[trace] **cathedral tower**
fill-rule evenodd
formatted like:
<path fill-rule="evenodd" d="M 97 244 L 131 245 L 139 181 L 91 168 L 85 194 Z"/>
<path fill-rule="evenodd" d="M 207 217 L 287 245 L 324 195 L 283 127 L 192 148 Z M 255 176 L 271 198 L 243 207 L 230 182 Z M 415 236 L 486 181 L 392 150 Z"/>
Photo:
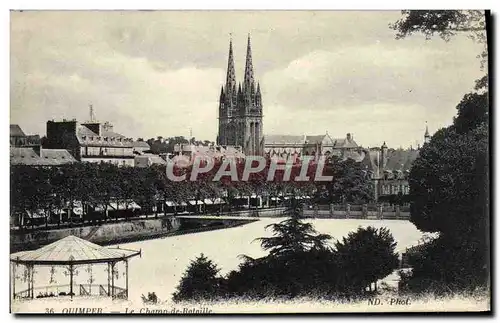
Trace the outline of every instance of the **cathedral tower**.
<path fill-rule="evenodd" d="M 219 102 L 219 130 L 217 140 L 217 144 L 222 145 L 241 146 L 243 151 L 247 155 L 262 155 L 263 151 L 262 102 L 260 84 L 255 85 L 252 57 L 250 35 L 248 37 L 245 71 L 243 84 L 239 83 L 237 88 L 236 83 L 232 42 L 230 39 L 228 66 L 226 80 L 226 85 L 222 87 Z"/>

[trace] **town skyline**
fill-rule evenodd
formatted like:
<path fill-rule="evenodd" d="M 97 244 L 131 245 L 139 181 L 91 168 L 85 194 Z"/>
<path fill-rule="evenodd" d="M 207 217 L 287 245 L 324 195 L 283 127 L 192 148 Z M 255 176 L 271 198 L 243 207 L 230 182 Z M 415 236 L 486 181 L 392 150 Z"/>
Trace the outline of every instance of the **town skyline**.
<path fill-rule="evenodd" d="M 399 41 L 388 25 L 400 17 L 400 11 L 380 12 L 97 12 L 12 12 L 11 17 L 11 123 L 19 124 L 28 133 L 44 135 L 47 120 L 76 119 L 81 122 L 89 120 L 89 104 L 93 105 L 97 119 L 111 122 L 117 131 L 131 138 L 149 138 L 193 135 L 198 139 L 215 141 L 218 126 L 217 115 L 220 89 L 225 80 L 230 39 L 232 38 L 237 80 L 243 76 L 247 35 L 251 35 L 255 76 L 261 81 L 264 121 L 263 135 L 280 134 L 327 134 L 337 138 L 352 133 L 359 144 L 365 147 L 378 147 L 385 141 L 392 148 L 416 146 L 417 142 L 422 144 L 426 120 L 431 134 L 439 128 L 449 125 L 462 96 L 473 89 L 475 79 L 481 77 L 480 62 L 476 57 L 481 47 L 462 36 L 447 42 L 437 38 L 429 40 L 417 36 Z"/>

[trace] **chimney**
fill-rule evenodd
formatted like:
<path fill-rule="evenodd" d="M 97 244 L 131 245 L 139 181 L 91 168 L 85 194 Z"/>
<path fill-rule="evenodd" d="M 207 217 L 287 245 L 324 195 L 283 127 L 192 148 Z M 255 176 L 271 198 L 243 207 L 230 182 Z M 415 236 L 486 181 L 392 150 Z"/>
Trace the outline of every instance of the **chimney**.
<path fill-rule="evenodd" d="M 351 134 L 350 133 L 347 133 L 346 138 L 349 143 L 352 139 L 351 136 Z"/>

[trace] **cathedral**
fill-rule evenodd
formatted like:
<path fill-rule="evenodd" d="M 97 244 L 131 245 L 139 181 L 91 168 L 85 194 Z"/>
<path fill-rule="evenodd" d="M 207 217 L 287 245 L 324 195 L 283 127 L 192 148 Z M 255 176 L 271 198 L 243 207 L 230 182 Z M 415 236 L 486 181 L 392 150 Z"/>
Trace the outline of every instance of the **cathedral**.
<path fill-rule="evenodd" d="M 262 100 L 261 96 L 260 85 L 255 83 L 252 59 L 250 35 L 248 39 L 244 79 L 242 84 L 236 81 L 232 42 L 230 39 L 229 53 L 226 82 L 222 87 L 219 102 L 219 129 L 217 139 L 217 145 L 241 147 L 242 151 L 245 155 L 263 155 L 263 129 Z"/>

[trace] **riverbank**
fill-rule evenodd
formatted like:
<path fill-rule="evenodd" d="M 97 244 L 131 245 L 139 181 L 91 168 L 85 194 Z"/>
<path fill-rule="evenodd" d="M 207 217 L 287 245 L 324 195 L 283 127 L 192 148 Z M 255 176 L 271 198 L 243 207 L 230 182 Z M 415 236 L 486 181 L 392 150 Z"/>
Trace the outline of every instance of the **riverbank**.
<path fill-rule="evenodd" d="M 10 253 L 21 251 L 33 250 L 56 241 L 70 235 L 73 235 L 103 246 L 144 241 L 149 240 L 173 236 L 189 234 L 224 229 L 244 225 L 258 220 L 258 218 L 251 220 L 247 218 L 226 220 L 228 221 L 221 220 L 203 225 L 201 221 L 190 221 L 190 219 L 185 219 L 173 217 L 168 218 L 137 220 L 130 222 L 124 222 L 98 225 L 94 226 L 67 229 L 54 229 L 32 233 L 11 235 Z"/>
<path fill-rule="evenodd" d="M 36 249 L 71 235 L 81 238 L 100 245 L 108 245 L 155 239 L 175 235 L 222 229 L 242 225 L 256 221 L 261 217 L 282 217 L 286 208 L 270 208 L 268 209 L 254 209 L 234 211 L 216 215 L 205 214 L 197 215 L 192 218 L 167 214 L 168 216 L 137 218 L 127 220 L 121 219 L 117 222 L 89 225 L 85 225 L 74 227 L 41 229 L 27 232 L 11 231 L 10 236 L 10 253 Z"/>

